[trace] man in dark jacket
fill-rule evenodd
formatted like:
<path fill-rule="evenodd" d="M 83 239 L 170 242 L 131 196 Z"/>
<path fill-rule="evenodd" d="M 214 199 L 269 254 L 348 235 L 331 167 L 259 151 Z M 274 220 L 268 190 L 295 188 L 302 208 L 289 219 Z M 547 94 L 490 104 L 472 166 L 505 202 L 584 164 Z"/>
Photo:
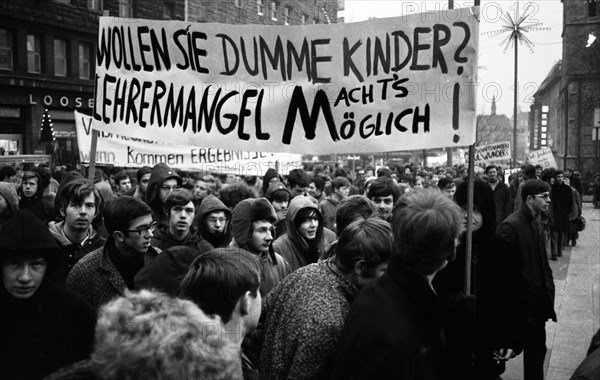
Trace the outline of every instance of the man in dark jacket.
<path fill-rule="evenodd" d="M 66 288 L 72 290 L 80 295 L 93 306 L 96 310 L 116 296 L 123 296 L 126 289 L 134 289 L 134 276 L 145 266 L 150 262 L 161 252 L 150 244 L 156 225 L 152 218 L 152 211 L 145 203 L 138 199 L 130 196 L 121 196 L 108 204 L 104 210 L 105 223 L 109 236 L 104 246 L 90 253 L 77 262 L 68 275 L 66 282 Z"/>
<path fill-rule="evenodd" d="M 59 206 L 58 213 L 62 220 L 58 222 L 52 221 L 47 225 L 51 233 L 63 250 L 63 259 L 54 276 L 54 280 L 60 284 L 64 284 L 68 273 L 78 260 L 87 254 L 103 246 L 106 239 L 102 238 L 93 224 L 94 218 L 101 212 L 102 202 L 98 191 L 91 181 L 81 178 L 77 178 L 63 184 L 59 189 L 55 202 Z"/>
<path fill-rule="evenodd" d="M 498 179 L 497 167 L 494 165 L 488 165 L 485 170 L 485 172 L 489 186 L 493 189 L 496 214 L 496 225 L 498 225 L 513 212 L 513 202 L 510 196 L 510 192 L 508 186 L 503 182 Z"/>
<path fill-rule="evenodd" d="M 387 272 L 374 284 L 363 289 L 354 300 L 345 324 L 340 342 L 334 373 L 334 379 L 402 379 L 439 380 L 446 379 L 444 329 L 445 319 L 443 309 L 431 285 L 434 275 L 454 259 L 457 240 L 462 228 L 462 214 L 459 207 L 447 197 L 435 189 L 426 189 L 402 195 L 395 207 L 392 220 L 393 250 Z"/>
<path fill-rule="evenodd" d="M 53 284 L 49 279 L 61 258 L 60 248 L 44 224 L 28 210 L 20 210 L 0 228 L 0 263 L 2 267 L 0 293 L 0 376 L 4 379 L 18 379 L 22 380 L 41 379 L 55 370 L 87 358 L 92 348 L 94 337 L 95 314 L 91 306 L 75 294 Z"/>
<path fill-rule="evenodd" d="M 555 173 L 555 182 L 551 187 L 551 193 L 554 221 L 554 226 L 557 237 L 557 256 L 562 257 L 562 250 L 567 244 L 568 240 L 567 235 L 569 232 L 569 216 L 573 209 L 573 195 L 570 186 L 564 183 L 564 172 L 558 169 Z"/>
<path fill-rule="evenodd" d="M 40 170 L 34 170 L 30 171 L 26 171 L 23 175 L 21 186 L 19 190 L 20 199 L 19 204 L 19 209 L 28 209 L 42 221 L 49 221 L 54 219 L 55 213 L 52 200 L 44 197 L 44 189 L 48 186 L 50 175 L 43 176 Z"/>
<path fill-rule="evenodd" d="M 202 239 L 194 225 L 197 206 L 197 200 L 190 190 L 184 189 L 176 189 L 167 196 L 164 206 L 164 212 L 168 217 L 168 225 L 160 227 L 155 231 L 151 240 L 151 245 L 161 250 L 165 250 L 173 246 L 187 246 L 202 252 L 212 249 L 212 246 Z"/>
<path fill-rule="evenodd" d="M 497 228 L 493 254 L 494 267 L 497 277 L 492 280 L 495 288 L 496 315 L 500 341 L 500 348 L 497 354 L 497 360 L 507 360 L 524 350 L 524 380 L 543 380 L 546 345 L 545 323 L 549 318 L 556 322 L 556 314 L 554 310 L 554 302 L 555 290 L 552 273 L 548 261 L 541 220 L 541 214 L 548 209 L 550 198 L 550 186 L 544 181 L 533 179 L 524 182 L 521 188 L 522 204 L 520 209 L 512 214 Z"/>
<path fill-rule="evenodd" d="M 182 186 L 182 179 L 176 172 L 167 165 L 163 163 L 160 163 L 153 166 L 146 193 L 146 197 L 145 201 L 152 210 L 152 218 L 158 223 L 157 227 L 161 227 L 168 226 L 168 218 L 164 211 L 164 204 L 169 194 L 174 190 Z"/>

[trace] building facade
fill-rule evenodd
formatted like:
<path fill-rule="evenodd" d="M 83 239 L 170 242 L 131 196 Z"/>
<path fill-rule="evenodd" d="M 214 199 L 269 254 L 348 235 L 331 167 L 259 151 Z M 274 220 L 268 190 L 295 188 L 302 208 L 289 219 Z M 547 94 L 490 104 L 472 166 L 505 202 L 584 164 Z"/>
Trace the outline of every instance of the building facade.
<path fill-rule="evenodd" d="M 562 74 L 559 111 L 563 121 L 562 127 L 558 136 L 559 141 L 557 152 L 557 161 L 559 166 L 578 168 L 585 177 L 591 176 L 593 172 L 600 170 L 597 153 L 597 142 L 592 141 L 594 117 L 595 110 L 600 108 L 600 39 L 589 44 L 590 36 L 600 37 L 600 2 L 596 0 L 563 0 L 563 33 Z"/>
<path fill-rule="evenodd" d="M 54 162 L 63 164 L 77 162 L 79 157 L 76 141 L 75 123 L 73 114 L 74 110 L 91 115 L 94 103 L 95 62 L 99 17 L 103 15 L 119 17 L 166 20 L 185 20 L 193 22 L 215 22 L 235 24 L 251 24 L 292 25 L 337 22 L 337 0 L 271 1 L 261 0 L 25 0 L 1 0 L 0 8 L 0 154 L 42 154 L 53 153 Z M 52 119 L 55 141 L 50 143 L 39 141 L 44 112 Z"/>

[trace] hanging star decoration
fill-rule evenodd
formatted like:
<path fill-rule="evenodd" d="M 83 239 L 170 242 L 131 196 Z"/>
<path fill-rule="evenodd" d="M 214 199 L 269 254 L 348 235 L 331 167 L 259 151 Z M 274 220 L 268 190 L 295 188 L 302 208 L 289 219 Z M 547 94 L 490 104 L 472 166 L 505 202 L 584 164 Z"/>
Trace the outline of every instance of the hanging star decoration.
<path fill-rule="evenodd" d="M 45 109 L 44 112 L 42 119 L 42 125 L 40 129 L 41 130 L 40 141 L 43 142 L 51 142 L 55 140 L 57 138 L 55 138 L 51 120 L 50 115 L 47 109 Z"/>
<path fill-rule="evenodd" d="M 543 27 L 541 22 L 535 22 L 530 18 L 535 14 L 535 10 L 528 13 L 529 9 L 534 7 L 529 4 L 526 6 L 522 15 L 520 13 L 518 2 L 513 16 L 509 10 L 501 16 L 502 27 L 499 29 L 484 33 L 482 34 L 492 38 L 507 33 L 509 34 L 500 42 L 500 46 L 504 46 L 504 52 L 518 41 L 520 45 L 525 45 L 532 54 L 533 52 L 534 42 L 530 40 L 525 33 L 537 31 L 548 31 L 551 29 Z"/>

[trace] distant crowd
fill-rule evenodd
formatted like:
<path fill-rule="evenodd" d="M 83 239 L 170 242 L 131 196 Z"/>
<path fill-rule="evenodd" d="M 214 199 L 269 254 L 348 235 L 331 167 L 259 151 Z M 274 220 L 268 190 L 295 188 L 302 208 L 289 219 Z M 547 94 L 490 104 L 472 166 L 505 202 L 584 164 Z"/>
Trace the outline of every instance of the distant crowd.
<path fill-rule="evenodd" d="M 94 181 L 80 171 L 34 165 L 0 167 L 0 257 L 3 285 L 0 289 L 0 377 L 14 379 L 278 379 L 291 378 L 376 379 L 380 378 L 498 380 L 507 361 L 524 351 L 525 380 L 543 379 L 546 320 L 555 320 L 553 276 L 548 260 L 559 260 L 565 249 L 575 246 L 584 227 L 581 174 L 575 169 L 544 169 L 528 164 L 509 177 L 499 166 L 489 165 L 473 179 L 473 210 L 468 210 L 468 172 L 466 166 L 428 170 L 412 164 L 401 167 L 357 167 L 353 170 L 319 164 L 282 173 L 270 168 L 262 177 L 183 172 L 161 164 L 137 169 L 95 169 Z M 600 208 L 600 175 L 594 185 L 594 206 Z M 466 238 L 467 220 L 471 220 L 472 239 Z"/>

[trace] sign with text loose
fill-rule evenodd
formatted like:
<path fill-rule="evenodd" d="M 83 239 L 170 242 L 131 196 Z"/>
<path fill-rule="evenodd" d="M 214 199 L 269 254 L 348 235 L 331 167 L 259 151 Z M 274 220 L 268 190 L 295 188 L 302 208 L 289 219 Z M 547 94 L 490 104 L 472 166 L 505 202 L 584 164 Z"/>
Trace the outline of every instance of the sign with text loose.
<path fill-rule="evenodd" d="M 557 166 L 554 155 L 549 147 L 545 147 L 538 150 L 530 151 L 528 154 L 528 163 L 535 165 L 541 165 L 543 169 L 550 168 L 557 168 Z"/>
<path fill-rule="evenodd" d="M 478 7 L 425 13 L 346 24 L 288 26 L 234 25 L 101 17 L 96 60 L 94 119 L 103 123 L 99 128 L 108 133 L 187 145 L 194 145 L 236 150 L 316 154 L 349 152 L 358 153 L 472 145 L 475 135 L 475 86 L 479 28 Z"/>
<path fill-rule="evenodd" d="M 503 160 L 507 160 L 511 159 L 511 155 L 510 142 L 508 141 L 503 142 L 479 146 L 475 146 L 474 158 L 474 163 L 479 164 L 490 162 Z M 464 154 L 467 162 L 469 154 L 468 149 Z"/>
<path fill-rule="evenodd" d="M 242 175 L 252 175 L 263 176 L 269 168 L 274 168 L 277 164 L 280 173 L 287 173 L 293 169 L 302 168 L 301 155 L 286 153 L 273 153 L 238 151 L 192 146 L 161 144 L 154 141 L 117 135 L 106 132 L 99 132 L 95 157 L 95 163 L 127 167 L 153 166 L 158 163 L 165 163 L 174 168 L 191 171 L 202 171 Z M 76 129 L 81 162 L 90 163 L 92 132 L 102 124 L 89 116 L 75 111 Z"/>

